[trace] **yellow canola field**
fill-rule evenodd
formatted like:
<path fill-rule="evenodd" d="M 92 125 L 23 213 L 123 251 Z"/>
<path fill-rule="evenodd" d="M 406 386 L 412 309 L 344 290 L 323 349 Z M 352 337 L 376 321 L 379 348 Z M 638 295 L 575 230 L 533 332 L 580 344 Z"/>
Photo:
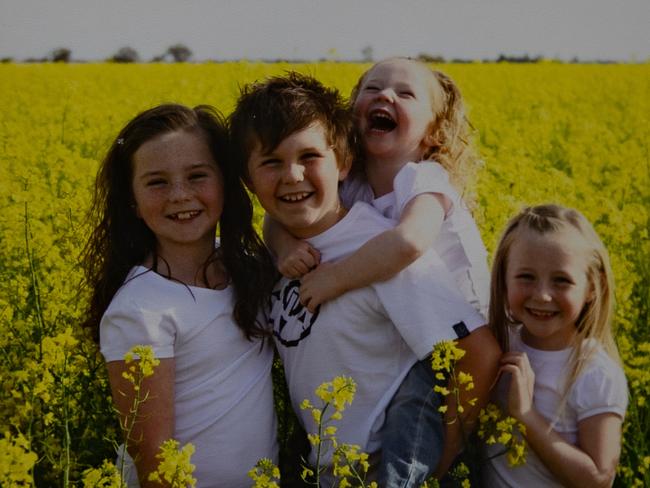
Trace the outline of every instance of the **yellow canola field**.
<path fill-rule="evenodd" d="M 242 62 L 218 64 L 148 64 L 0 65 L 0 331 L 0 484 L 20 484 L 21 476 L 33 476 L 38 486 L 76 486 L 84 469 L 100 465 L 103 459 L 112 459 L 112 443 L 119 436 L 110 406 L 102 361 L 91 341 L 78 329 L 88 291 L 82 288 L 78 258 L 89 229 L 86 214 L 99 161 L 120 128 L 137 112 L 162 102 L 214 105 L 227 114 L 233 107 L 240 85 L 291 69 L 311 74 L 347 95 L 367 65 L 339 63 L 300 64 L 259 64 Z M 492 252 L 505 221 L 523 205 L 551 202 L 577 207 L 594 223 L 611 254 L 617 289 L 616 337 L 624 360 L 631 393 L 617 486 L 650 486 L 649 351 L 648 306 L 650 302 L 650 180 L 650 65 L 570 65 L 542 63 L 526 65 L 492 64 L 438 65 L 458 83 L 467 103 L 483 164 L 476 178 L 477 207 L 474 212 L 488 250 Z M 27 454 L 30 450 L 38 454 L 38 462 Z"/>

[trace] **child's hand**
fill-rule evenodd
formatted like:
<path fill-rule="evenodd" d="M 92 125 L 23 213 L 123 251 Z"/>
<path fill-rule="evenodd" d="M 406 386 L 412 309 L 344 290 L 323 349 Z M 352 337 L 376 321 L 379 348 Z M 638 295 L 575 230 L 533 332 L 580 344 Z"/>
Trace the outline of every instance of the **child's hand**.
<path fill-rule="evenodd" d="M 531 367 L 526 353 L 518 352 L 507 352 L 502 356 L 501 363 L 501 371 L 506 372 L 511 374 L 511 378 L 508 399 L 508 405 L 509 413 L 518 420 L 524 423 L 527 416 L 533 409 L 533 394 L 535 379 L 535 375 Z"/>
<path fill-rule="evenodd" d="M 296 240 L 295 245 L 288 253 L 282 256 L 278 256 L 277 265 L 278 269 L 283 276 L 294 279 L 300 278 L 318 265 L 320 261 L 320 255 L 319 251 L 306 242 L 301 240 Z"/>
<path fill-rule="evenodd" d="M 329 263 L 323 263 L 308 273 L 304 275 L 301 281 L 300 294 L 300 299 L 303 306 L 313 313 L 318 306 L 341 295 L 345 290 L 342 284 L 344 280 L 341 280 L 336 272 L 336 265 Z"/>

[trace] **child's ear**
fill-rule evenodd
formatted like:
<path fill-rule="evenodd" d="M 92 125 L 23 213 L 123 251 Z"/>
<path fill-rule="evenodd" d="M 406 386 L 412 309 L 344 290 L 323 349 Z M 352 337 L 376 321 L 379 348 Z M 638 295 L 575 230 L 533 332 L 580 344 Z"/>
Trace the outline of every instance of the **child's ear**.
<path fill-rule="evenodd" d="M 345 158 L 343 162 L 339 165 L 339 175 L 338 179 L 339 181 L 343 181 L 348 175 L 351 169 L 352 165 L 352 155 L 348 154 Z"/>
<path fill-rule="evenodd" d="M 255 194 L 255 190 L 253 185 L 251 181 L 247 178 L 243 178 L 242 180 L 247 189 L 252 193 Z"/>
<path fill-rule="evenodd" d="M 142 218 L 138 207 L 136 203 L 132 203 L 130 206 L 134 213 L 136 217 L 136 218 L 140 219 Z"/>
<path fill-rule="evenodd" d="M 593 284 L 590 284 L 585 300 L 585 303 L 589 303 L 593 302 L 596 297 L 596 292 L 595 288 Z"/>

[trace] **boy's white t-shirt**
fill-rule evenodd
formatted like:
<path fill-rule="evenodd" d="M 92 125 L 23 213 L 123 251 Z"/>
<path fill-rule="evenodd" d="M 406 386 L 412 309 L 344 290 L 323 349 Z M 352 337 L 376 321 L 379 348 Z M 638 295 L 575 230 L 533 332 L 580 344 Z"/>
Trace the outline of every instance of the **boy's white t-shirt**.
<path fill-rule="evenodd" d="M 301 401 L 308 399 L 316 406 L 321 405 L 314 392 L 319 385 L 341 375 L 353 378 L 357 385 L 354 401 L 343 413 L 343 419 L 332 423 L 338 427 L 337 438 L 339 442 L 357 444 L 366 452 L 374 452 L 381 446 L 378 432 L 384 421 L 384 410 L 410 368 L 417 360 L 425 358 L 436 343 L 446 339 L 453 339 L 484 324 L 483 318 L 466 301 L 455 287 L 443 263 L 432 249 L 392 279 L 348 292 L 324 304 L 313 315 L 301 305 L 299 299 L 300 281 L 284 278 L 277 284 L 271 299 L 270 321 L 284 366 L 293 407 L 308 433 L 316 433 L 316 425 L 310 412 L 300 408 Z M 395 222 L 384 217 L 369 205 L 359 202 L 353 206 L 344 218 L 325 232 L 307 240 L 310 244 L 320 250 L 322 262 L 336 261 L 352 253 L 370 238 L 394 226 Z M 320 462 L 327 466 L 331 461 L 331 452 L 327 451 Z M 310 462 L 315 463 L 315 452 L 311 453 Z"/>
<path fill-rule="evenodd" d="M 613 413 L 624 418 L 628 400 L 626 378 L 620 366 L 610 358 L 598 343 L 592 340 L 585 344 L 584 351 L 593 350 L 585 368 L 570 389 L 564 411 L 558 419 L 557 411 L 564 391 L 564 382 L 569 371 L 568 362 L 573 348 L 555 351 L 538 350 L 524 344 L 520 336 L 521 326 L 510 330 L 510 351 L 526 352 L 535 376 L 535 381 L 533 402 L 536 410 L 551 423 L 555 431 L 570 444 L 577 445 L 579 422 L 592 416 L 604 413 Z M 532 486 L 559 487 L 563 486 L 545 466 L 532 449 L 528 448 L 526 464 L 513 468 L 509 467 L 505 455 L 497 455 L 503 451 L 503 446 L 499 444 L 487 446 L 488 457 L 497 456 L 488 461 L 485 476 L 488 487 L 511 487 Z M 503 375 L 500 379 L 494 393 L 497 404 L 506 412 L 510 375 Z"/>
<path fill-rule="evenodd" d="M 246 473 L 264 456 L 277 461 L 276 427 L 270 371 L 273 359 L 272 345 L 258 340 L 248 341 L 232 317 L 234 300 L 232 289 L 215 290 L 187 286 L 167 279 L 144 267 L 138 266 L 131 270 L 123 286 L 117 292 L 100 323 L 100 341 L 101 351 L 106 361 L 123 360 L 125 353 L 135 344 L 151 345 L 157 358 L 175 358 L 174 406 L 175 410 L 174 438 L 182 444 L 190 442 L 197 447 L 191 462 L 197 467 L 193 474 L 199 486 L 249 487 L 251 482 Z"/>
<path fill-rule="evenodd" d="M 376 199 L 371 187 L 363 178 L 358 177 L 345 179 L 339 191 L 343 204 L 349 207 L 356 201 L 363 201 L 371 204 L 386 217 L 399 220 L 407 204 L 416 196 L 423 193 L 435 193 L 443 195 L 450 204 L 438 235 L 433 246 L 453 276 L 458 287 L 469 303 L 486 318 L 489 298 L 490 274 L 487 264 L 487 253 L 474 219 L 460 196 L 450 183 L 447 171 L 439 164 L 432 161 L 425 161 L 418 163 L 410 162 L 400 169 L 393 182 L 393 191 Z"/>

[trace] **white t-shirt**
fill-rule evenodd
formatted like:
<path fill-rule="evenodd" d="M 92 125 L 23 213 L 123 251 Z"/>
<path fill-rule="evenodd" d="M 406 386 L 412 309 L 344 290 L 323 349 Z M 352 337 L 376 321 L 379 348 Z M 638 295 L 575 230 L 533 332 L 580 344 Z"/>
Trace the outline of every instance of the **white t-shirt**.
<path fill-rule="evenodd" d="M 584 349 L 595 348 L 584 370 L 570 388 L 565 409 L 558 419 L 557 410 L 564 391 L 564 381 L 569 370 L 568 363 L 572 348 L 555 351 L 538 350 L 524 344 L 520 336 L 521 326 L 510 330 L 510 350 L 526 353 L 535 375 L 535 381 L 533 403 L 536 410 L 551 423 L 555 431 L 570 444 L 577 445 L 578 429 L 578 422 L 595 415 L 610 412 L 624 417 L 628 400 L 626 379 L 622 370 L 595 341 L 590 341 Z M 532 450 L 528 447 L 526 464 L 513 468 L 509 467 L 505 455 L 498 455 L 504 448 L 499 444 L 486 447 L 488 456 L 496 455 L 488 463 L 485 475 L 488 487 L 511 487 L 532 486 L 563 487 Z M 506 411 L 509 382 L 509 375 L 503 375 L 499 381 L 494 394 L 496 402 Z"/>
<path fill-rule="evenodd" d="M 324 304 L 313 315 L 299 303 L 300 281 L 283 278 L 274 289 L 271 300 L 270 323 L 274 331 L 277 347 L 283 362 L 293 407 L 308 433 L 316 433 L 316 425 L 310 413 L 298 407 L 305 398 L 315 405 L 322 405 L 313 392 L 320 384 L 341 375 L 352 377 L 358 386 L 353 404 L 343 412 L 343 419 L 335 422 L 338 427 L 337 438 L 339 442 L 357 444 L 366 452 L 375 452 L 381 445 L 377 434 L 384 421 L 384 410 L 410 368 L 417 360 L 426 357 L 438 341 L 458 338 L 454 325 L 461 335 L 464 328 L 470 331 L 484 324 L 484 320 L 466 301 L 456 289 L 443 263 L 432 249 L 390 280 L 352 291 Z M 322 262 L 336 261 L 352 253 L 361 245 L 375 235 L 394 226 L 394 221 L 385 218 L 369 205 L 359 202 L 353 206 L 343 219 L 323 233 L 307 240 L 320 251 Z M 326 452 L 321 459 L 324 466 L 331 462 L 331 452 Z M 310 462 L 315 463 L 315 452 L 311 452 Z"/>
<path fill-rule="evenodd" d="M 340 196 L 345 206 L 350 207 L 355 201 L 363 201 L 371 204 L 385 216 L 395 220 L 399 220 L 407 204 L 416 196 L 423 193 L 436 193 L 444 196 L 449 205 L 438 236 L 434 242 L 433 247 L 441 258 L 453 276 L 458 287 L 469 303 L 486 318 L 489 298 L 490 274 L 487 264 L 487 253 L 474 219 L 460 196 L 450 183 L 448 173 L 440 164 L 430 161 L 425 161 L 418 163 L 410 162 L 400 169 L 393 182 L 393 191 L 376 199 L 369 184 L 363 178 L 347 178 L 340 187 Z"/>
<path fill-rule="evenodd" d="M 268 340 L 264 347 L 259 340 L 248 341 L 232 317 L 234 300 L 232 289 L 216 290 L 187 286 L 167 279 L 146 268 L 139 266 L 132 269 L 123 285 L 116 294 L 101 321 L 100 328 L 101 351 L 107 362 L 123 359 L 125 353 L 135 344 L 151 345 L 157 358 L 175 358 L 175 423 L 174 438 L 182 444 L 192 442 L 196 448 L 191 461 L 196 467 L 194 474 L 198 487 L 249 487 L 251 483 L 247 473 L 262 456 L 277 459 L 276 428 L 270 371 L 273 359 L 272 348 Z"/>

